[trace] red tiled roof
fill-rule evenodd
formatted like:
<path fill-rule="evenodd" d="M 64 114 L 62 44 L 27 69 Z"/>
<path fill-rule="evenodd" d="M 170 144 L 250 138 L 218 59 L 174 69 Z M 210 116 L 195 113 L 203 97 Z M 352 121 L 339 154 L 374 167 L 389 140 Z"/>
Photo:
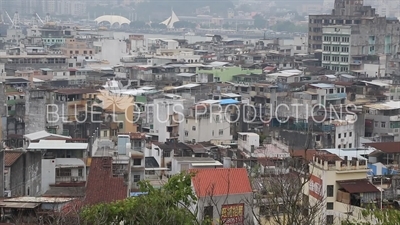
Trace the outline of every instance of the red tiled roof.
<path fill-rule="evenodd" d="M 127 198 L 127 187 L 124 182 L 124 179 L 120 177 L 113 177 L 112 172 L 112 157 L 93 157 L 91 163 L 90 170 L 88 175 L 85 204 L 94 204 L 108 202 L 112 202 L 117 200 L 121 200 Z"/>
<path fill-rule="evenodd" d="M 400 142 L 377 142 L 373 143 L 365 143 L 366 146 L 369 146 L 381 151 L 385 153 L 400 153 Z"/>
<path fill-rule="evenodd" d="M 357 180 L 351 180 L 337 181 L 338 184 L 349 193 L 373 193 L 380 192 L 377 188 L 376 186 L 375 186 L 366 179 L 359 179 Z"/>
<path fill-rule="evenodd" d="M 16 161 L 23 153 L 22 152 L 10 151 L 5 151 L 4 162 L 5 160 L 5 166 L 8 167 L 12 166 Z"/>
<path fill-rule="evenodd" d="M 248 176 L 247 170 L 244 168 L 219 168 L 215 169 L 209 169 L 191 170 L 191 172 L 195 172 L 197 174 L 192 178 L 192 182 L 197 196 L 200 197 L 212 196 L 231 195 L 236 194 L 251 193 L 252 190 Z"/>

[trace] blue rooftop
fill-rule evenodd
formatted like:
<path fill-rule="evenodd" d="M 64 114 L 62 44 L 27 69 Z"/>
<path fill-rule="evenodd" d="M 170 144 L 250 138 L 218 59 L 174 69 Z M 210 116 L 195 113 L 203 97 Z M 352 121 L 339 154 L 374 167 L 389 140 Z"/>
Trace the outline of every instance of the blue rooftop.
<path fill-rule="evenodd" d="M 220 100 L 219 104 L 222 105 L 236 104 L 240 103 L 239 101 L 232 99 L 224 99 Z"/>

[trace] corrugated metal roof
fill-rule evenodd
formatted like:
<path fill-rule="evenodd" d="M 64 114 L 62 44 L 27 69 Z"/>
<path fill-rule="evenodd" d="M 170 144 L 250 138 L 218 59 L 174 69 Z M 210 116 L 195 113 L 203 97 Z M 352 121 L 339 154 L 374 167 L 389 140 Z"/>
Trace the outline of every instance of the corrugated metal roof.
<path fill-rule="evenodd" d="M 20 208 L 29 209 L 33 209 L 40 205 L 40 203 L 27 203 L 11 202 L 1 202 L 0 205 L 0 207 L 5 208 Z"/>
<path fill-rule="evenodd" d="M 37 143 L 30 143 L 27 149 L 56 149 L 54 150 L 61 149 L 81 149 L 83 150 L 88 148 L 88 143 L 66 143 L 66 140 L 41 140 Z"/>
<path fill-rule="evenodd" d="M 332 88 L 336 87 L 332 84 L 320 83 L 316 84 L 310 84 L 310 86 L 311 86 L 323 89 Z"/>
<path fill-rule="evenodd" d="M 71 137 L 67 136 L 60 135 L 54 134 L 48 132 L 43 130 L 44 131 L 40 131 L 33 133 L 27 134 L 23 136 L 25 138 L 32 141 L 41 139 L 49 137 L 58 137 L 62 138 L 71 139 Z"/>

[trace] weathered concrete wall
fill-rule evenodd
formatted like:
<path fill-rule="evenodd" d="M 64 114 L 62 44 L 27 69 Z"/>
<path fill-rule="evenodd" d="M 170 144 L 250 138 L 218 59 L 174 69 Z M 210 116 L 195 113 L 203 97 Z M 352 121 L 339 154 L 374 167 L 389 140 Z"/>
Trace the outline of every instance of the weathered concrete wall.
<path fill-rule="evenodd" d="M 11 169 L 10 184 L 10 188 L 12 197 L 25 196 L 40 196 L 41 180 L 41 161 L 42 155 L 40 151 L 34 152 L 26 152 L 12 165 Z"/>
<path fill-rule="evenodd" d="M 11 171 L 10 180 L 10 184 L 11 196 L 14 197 L 23 196 L 25 193 L 25 188 L 24 175 L 25 177 L 24 159 L 25 155 L 23 155 L 11 166 L 10 173 Z"/>
<path fill-rule="evenodd" d="M 46 126 L 58 127 L 56 133 L 61 134 L 63 130 L 63 121 L 62 117 L 63 111 L 66 111 L 67 109 L 63 103 L 54 101 L 53 94 L 52 92 L 44 90 L 30 90 L 26 93 L 25 116 L 25 133 L 27 134 L 36 132 L 46 130 Z M 52 110 L 49 112 L 55 112 L 59 116 L 50 116 L 53 115 L 49 113 L 48 110 Z M 56 107 L 51 107 L 51 105 L 56 105 Z"/>
<path fill-rule="evenodd" d="M 330 148 L 334 148 L 335 144 L 334 141 L 335 133 L 319 132 L 307 132 L 291 130 L 277 129 L 273 129 L 266 133 L 276 139 L 279 138 L 278 140 L 284 144 L 289 146 L 289 149 L 296 150 L 313 149 Z"/>
<path fill-rule="evenodd" d="M 40 196 L 41 194 L 41 164 L 42 154 L 40 151 L 30 152 L 30 151 L 25 154 L 25 168 L 25 194 L 31 196 Z"/>
<path fill-rule="evenodd" d="M 5 88 L 3 83 L 0 83 L 0 128 L 1 126 L 0 133 L 0 143 L 1 143 L 6 134 L 6 125 L 2 123 L 6 122 L 6 108 L 5 106 L 7 97 L 5 93 Z M 1 150 L 2 146 L 0 146 L 0 148 Z"/>
<path fill-rule="evenodd" d="M 4 174 L 4 150 L 0 149 L 0 173 L 3 174 Z M 3 193 L 2 193 L 4 197 L 4 176 L 2 176 L 4 175 L 0 176 L 0 191 L 1 189 Z"/>
<path fill-rule="evenodd" d="M 25 97 L 26 101 L 25 108 L 26 106 L 25 115 L 25 130 L 26 134 L 28 134 L 40 131 L 45 130 L 46 120 L 45 116 L 46 114 L 46 95 L 45 91 L 42 91 L 30 90 L 26 93 Z"/>

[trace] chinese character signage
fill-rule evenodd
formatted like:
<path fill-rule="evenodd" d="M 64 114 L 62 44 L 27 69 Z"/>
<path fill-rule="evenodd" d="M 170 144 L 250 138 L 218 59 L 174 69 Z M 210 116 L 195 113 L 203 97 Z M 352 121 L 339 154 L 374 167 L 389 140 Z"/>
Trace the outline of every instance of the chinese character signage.
<path fill-rule="evenodd" d="M 319 200 L 321 200 L 323 197 L 322 189 L 323 191 L 322 181 L 321 179 L 313 175 L 311 175 L 311 177 L 309 181 L 309 195 Z"/>
<path fill-rule="evenodd" d="M 224 205 L 222 206 L 222 210 L 221 219 L 224 225 L 244 225 L 244 203 L 240 204 L 236 204 Z"/>

